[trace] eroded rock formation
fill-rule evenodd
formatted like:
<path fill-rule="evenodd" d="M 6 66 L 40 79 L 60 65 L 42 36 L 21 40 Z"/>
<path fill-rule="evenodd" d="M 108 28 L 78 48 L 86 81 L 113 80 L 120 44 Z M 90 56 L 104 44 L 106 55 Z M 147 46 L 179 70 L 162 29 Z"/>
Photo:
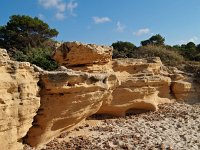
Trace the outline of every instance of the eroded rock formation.
<path fill-rule="evenodd" d="M 100 46 L 92 44 L 84 44 L 77 42 L 65 42 L 67 43 L 63 43 L 60 47 L 59 46 L 53 55 L 53 59 L 54 59 L 60 64 L 69 67 L 85 65 L 101 64 L 108 63 L 112 58 L 112 48 L 108 46 Z"/>
<path fill-rule="evenodd" d="M 69 71 L 65 71 L 61 72 L 45 72 L 41 74 L 41 85 L 44 86 L 41 91 L 41 105 L 39 109 L 38 114 L 35 118 L 34 125 L 29 132 L 27 142 L 31 144 L 32 146 L 36 146 L 45 143 L 61 133 L 67 129 L 69 129 L 77 124 L 89 116 L 96 113 L 100 108 L 104 99 L 107 98 L 110 93 L 106 91 L 108 87 L 104 81 L 107 77 L 107 75 L 101 74 L 91 74 L 79 72 Z"/>
<path fill-rule="evenodd" d="M 109 47 L 83 44 L 76 42 L 68 42 L 62 44 L 54 53 L 53 58 L 63 66 L 59 68 L 62 71 L 48 72 L 40 70 L 41 77 L 40 85 L 42 86 L 41 97 L 41 105 L 38 114 L 35 118 L 34 126 L 31 129 L 28 134 L 27 142 L 33 146 L 39 146 L 49 141 L 54 137 L 57 136 L 65 130 L 67 130 L 91 115 L 96 113 L 101 114 L 108 114 L 116 116 L 123 116 L 127 113 L 139 112 L 145 110 L 157 110 L 159 104 L 168 103 L 173 102 L 174 98 L 183 99 L 187 99 L 187 95 L 191 92 L 190 87 L 186 86 L 182 86 L 182 82 L 186 84 L 190 84 L 192 83 L 186 82 L 183 73 L 174 68 L 169 69 L 163 65 L 159 58 L 137 59 L 111 59 L 113 48 Z"/>
<path fill-rule="evenodd" d="M 31 67 L 29 63 L 22 63 L 10 61 L 5 49 L 0 51 L 0 108 L 0 144 L 2 144 L 8 149 L 13 149 L 13 146 L 19 144 L 22 138 L 26 135 L 25 142 L 34 147 L 38 148 L 48 142 L 53 138 L 60 135 L 64 131 L 69 130 L 88 117 L 94 114 L 108 114 L 116 116 L 123 116 L 130 113 L 140 112 L 146 110 L 151 110 L 156 111 L 159 104 L 170 103 L 176 100 L 189 100 L 194 99 L 198 100 L 200 94 L 199 86 L 194 84 L 191 77 L 187 77 L 184 73 L 172 67 L 165 67 L 162 63 L 159 58 L 133 59 L 116 59 L 112 60 L 112 54 L 113 48 L 108 46 L 102 46 L 82 44 L 77 42 L 68 42 L 63 44 L 53 53 L 53 58 L 62 65 L 58 71 L 47 72 L 36 66 Z M 40 74 L 40 80 L 38 84 L 40 87 L 40 107 L 39 104 L 39 99 L 37 95 L 38 90 L 37 83 L 38 80 L 36 71 Z M 6 141 L 8 134 L 13 135 L 11 141 Z M 38 114 L 35 116 L 36 110 Z"/>
<path fill-rule="evenodd" d="M 38 88 L 37 83 L 39 79 L 38 77 L 38 73 L 34 72 L 34 68 L 30 66 L 30 63 L 22 62 L 11 61 L 8 56 L 6 50 L 0 48 L 0 149 L 5 150 L 21 150 L 23 147 L 22 143 L 22 139 L 27 133 L 29 129 L 32 125 L 33 117 L 35 116 L 38 109 L 40 105 L 40 99 L 38 94 Z"/>

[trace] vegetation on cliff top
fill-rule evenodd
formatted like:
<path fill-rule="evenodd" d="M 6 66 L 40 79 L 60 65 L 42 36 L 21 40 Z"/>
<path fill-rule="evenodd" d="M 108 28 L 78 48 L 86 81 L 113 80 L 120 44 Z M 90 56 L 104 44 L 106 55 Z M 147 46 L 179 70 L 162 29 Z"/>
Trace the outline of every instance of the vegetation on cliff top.
<path fill-rule="evenodd" d="M 137 58 L 156 57 L 160 57 L 162 61 L 165 65 L 168 65 L 177 67 L 182 70 L 192 73 L 196 73 L 194 74 L 198 77 L 200 77 L 200 44 L 196 45 L 192 42 L 188 42 L 187 44 L 177 45 L 171 46 L 164 43 L 165 42 L 165 38 L 158 34 L 154 35 L 148 39 L 143 41 L 141 41 L 141 46 L 137 47 L 132 43 L 131 42 L 127 42 L 119 41 L 112 44 L 114 50 L 113 54 L 113 58 Z"/>
<path fill-rule="evenodd" d="M 12 15 L 10 19 L 5 26 L 0 26 L 0 47 L 8 50 L 8 52 L 12 58 L 18 61 L 27 61 L 31 63 L 35 64 L 47 70 L 55 70 L 59 65 L 53 60 L 51 58 L 52 53 L 56 46 L 56 41 L 52 39 L 58 35 L 58 31 L 55 29 L 51 29 L 48 24 L 36 17 L 34 18 L 28 16 L 22 15 Z M 114 50 L 113 54 L 113 58 L 135 58 L 156 57 L 160 57 L 162 61 L 165 65 L 175 66 L 186 71 L 194 73 L 199 77 L 200 71 L 200 44 L 196 46 L 193 42 L 189 42 L 186 44 L 170 46 L 165 44 L 165 38 L 160 35 L 161 34 L 156 34 L 148 39 L 141 41 L 141 46 L 137 47 L 133 43 L 124 41 L 118 41 L 112 44 Z"/>

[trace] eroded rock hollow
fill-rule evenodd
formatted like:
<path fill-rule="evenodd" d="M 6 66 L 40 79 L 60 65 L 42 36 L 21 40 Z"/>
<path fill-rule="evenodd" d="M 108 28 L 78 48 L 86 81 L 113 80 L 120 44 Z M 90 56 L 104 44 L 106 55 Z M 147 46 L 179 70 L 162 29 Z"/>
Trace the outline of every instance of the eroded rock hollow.
<path fill-rule="evenodd" d="M 6 146 L 11 146 L 7 149 L 12 149 L 12 145 L 17 144 L 26 134 L 25 142 L 34 147 L 38 148 L 48 142 L 53 138 L 59 136 L 61 133 L 74 127 L 88 117 L 94 114 L 107 114 L 115 116 L 123 116 L 129 113 L 147 110 L 157 111 L 159 104 L 170 103 L 176 100 L 199 100 L 199 87 L 192 82 L 192 78 L 187 76 L 185 73 L 178 70 L 176 68 L 164 66 L 159 58 L 133 59 L 112 59 L 113 48 L 108 46 L 101 46 L 90 44 L 84 44 L 77 42 L 66 42 L 55 50 L 53 57 L 61 66 L 58 71 L 45 71 L 38 67 L 27 63 L 22 63 L 10 61 L 5 51 L 1 51 L 0 81 L 0 104 L 1 108 L 0 116 L 2 116 L 0 121 L 0 139 L 3 139 L 9 133 L 15 137 L 12 142 L 1 142 Z M 40 102 L 37 93 L 40 87 Z M 40 79 L 38 83 L 37 74 L 40 74 Z M 8 125 L 11 124 L 10 129 L 7 129 Z M 13 67 L 16 63 L 19 67 Z M 13 120 L 17 120 L 16 122 L 12 124 Z M 10 109 L 11 106 L 16 109 Z"/>

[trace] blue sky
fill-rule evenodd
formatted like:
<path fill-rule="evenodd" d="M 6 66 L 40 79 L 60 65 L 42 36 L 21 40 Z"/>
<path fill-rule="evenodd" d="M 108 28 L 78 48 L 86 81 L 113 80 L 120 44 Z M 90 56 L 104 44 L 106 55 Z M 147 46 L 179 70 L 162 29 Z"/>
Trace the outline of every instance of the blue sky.
<path fill-rule="evenodd" d="M 127 41 L 132 42 L 136 45 L 139 45 L 141 40 L 144 40 L 150 37 L 154 34 L 160 34 L 166 38 L 166 44 L 172 44 L 170 45 L 185 43 L 192 41 L 196 43 L 200 43 L 200 0 L 126 0 L 9 0 L 11 1 L 1 0 L 0 5 L 0 25 L 5 25 L 9 19 L 9 16 L 16 14 L 24 15 L 28 15 L 33 17 L 37 16 L 38 17 L 50 25 L 50 27 L 55 28 L 60 32 L 56 39 L 60 41 L 78 41 L 88 43 L 104 44 L 109 45 L 117 41 Z"/>

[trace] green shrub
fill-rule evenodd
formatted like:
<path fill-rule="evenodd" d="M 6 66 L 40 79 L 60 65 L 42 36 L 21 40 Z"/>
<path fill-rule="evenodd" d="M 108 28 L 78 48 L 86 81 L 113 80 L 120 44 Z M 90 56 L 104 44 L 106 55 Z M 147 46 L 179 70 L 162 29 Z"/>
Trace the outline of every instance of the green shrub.
<path fill-rule="evenodd" d="M 191 61 L 187 61 L 186 63 L 185 61 L 184 67 L 184 71 L 191 73 L 192 73 L 196 76 L 194 77 L 200 78 L 200 62 Z"/>
<path fill-rule="evenodd" d="M 26 48 L 24 53 L 21 51 L 16 51 L 13 55 L 12 57 L 16 60 L 19 61 L 27 61 L 40 67 L 46 70 L 55 70 L 58 66 L 58 65 L 55 61 L 51 59 L 52 52 L 51 48 Z"/>
<path fill-rule="evenodd" d="M 132 43 L 130 42 L 118 41 L 112 44 L 112 45 L 114 49 L 113 54 L 113 58 L 124 58 L 131 57 L 131 56 L 130 54 L 134 51 L 132 50 L 136 49 L 136 46 Z"/>
<path fill-rule="evenodd" d="M 28 56 L 26 55 L 21 51 L 15 51 L 11 57 L 15 60 L 20 61 L 24 62 L 22 61 L 28 61 Z"/>
<path fill-rule="evenodd" d="M 183 62 L 184 62 L 184 60 L 183 56 L 181 56 L 178 52 L 168 49 L 167 49 L 163 46 L 155 46 L 150 45 L 146 46 L 143 46 L 139 48 L 134 50 L 131 57 L 134 58 L 139 58 L 156 57 L 160 57 L 161 60 L 165 65 L 176 66 Z"/>

